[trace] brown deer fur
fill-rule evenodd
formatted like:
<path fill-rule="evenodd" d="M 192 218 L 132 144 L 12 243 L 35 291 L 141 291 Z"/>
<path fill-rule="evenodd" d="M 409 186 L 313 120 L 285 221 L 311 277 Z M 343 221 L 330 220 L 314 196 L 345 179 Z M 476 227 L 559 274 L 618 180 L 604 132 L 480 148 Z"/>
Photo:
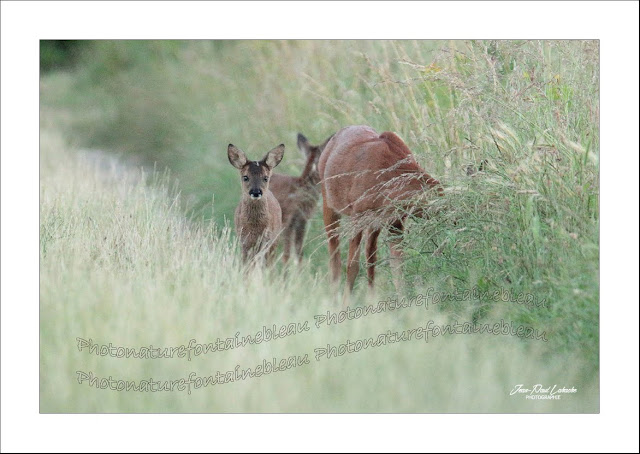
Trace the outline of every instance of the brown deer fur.
<path fill-rule="evenodd" d="M 390 262 L 396 286 L 400 285 L 399 272 L 402 256 L 399 244 L 406 214 L 396 208 L 404 201 L 426 190 L 436 188 L 438 195 L 442 195 L 442 189 L 438 180 L 434 179 L 419 166 L 411 152 L 401 139 L 393 132 L 378 133 L 369 126 L 349 126 L 337 132 L 327 144 L 318 163 L 323 201 L 323 213 L 325 228 L 329 242 L 330 267 L 333 281 L 340 281 L 341 263 L 337 230 L 341 215 L 354 216 L 381 212 L 388 208 L 389 219 L 385 222 L 391 234 L 390 253 Z M 352 291 L 359 268 L 360 245 L 365 228 L 357 230 L 350 241 L 347 265 L 347 277 L 348 291 Z M 381 227 L 377 226 L 369 228 L 365 251 L 369 286 L 373 286 L 377 256 L 377 241 Z"/>
<path fill-rule="evenodd" d="M 303 252 L 303 245 L 307 223 L 315 211 L 320 194 L 319 183 L 320 179 L 317 168 L 318 160 L 329 139 L 319 146 L 311 144 L 300 132 L 297 139 L 298 147 L 307 160 L 302 174 L 298 177 L 274 173 L 271 178 L 270 189 L 280 204 L 282 215 L 283 231 L 282 235 L 283 249 L 283 260 L 286 264 L 289 258 L 292 246 L 300 262 L 302 260 Z"/>
<path fill-rule="evenodd" d="M 284 152 L 284 144 L 273 149 L 260 161 L 248 161 L 243 151 L 229 143 L 228 150 L 228 158 L 231 164 L 239 170 L 242 189 L 242 198 L 235 212 L 234 221 L 237 235 L 241 243 L 243 263 L 265 254 L 269 265 L 272 261 L 276 245 L 276 240 L 282 228 L 282 218 L 280 205 L 275 197 L 269 189 L 269 181 L 272 175 L 272 171 L 282 159 Z"/>

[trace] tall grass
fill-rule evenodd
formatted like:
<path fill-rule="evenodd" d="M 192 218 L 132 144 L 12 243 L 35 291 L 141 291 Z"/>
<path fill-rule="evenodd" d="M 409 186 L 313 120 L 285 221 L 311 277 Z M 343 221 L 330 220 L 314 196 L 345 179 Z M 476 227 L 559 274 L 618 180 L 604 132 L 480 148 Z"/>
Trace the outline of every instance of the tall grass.
<path fill-rule="evenodd" d="M 598 352 L 599 166 L 598 44 L 594 42 L 229 41 L 100 42 L 90 44 L 90 52 L 75 72 L 48 73 L 41 82 L 41 405 L 50 411 L 597 411 Z M 97 357 L 73 349 L 75 336 L 125 346 L 174 345 L 255 331 L 268 324 L 307 320 L 340 306 L 326 285 L 327 252 L 320 214 L 312 219 L 305 251 L 308 258 L 300 270 L 280 270 L 246 281 L 238 268 L 234 239 L 226 226 L 239 198 L 236 173 L 226 160 L 226 145 L 231 141 L 256 158 L 282 141 L 288 147 L 279 171 L 298 173 L 302 158 L 293 147 L 297 131 L 318 143 L 343 126 L 361 123 L 400 134 L 423 167 L 447 186 L 440 215 L 411 220 L 404 240 L 406 295 L 447 294 L 474 289 L 481 297 L 442 301 L 427 312 L 415 308 L 375 315 L 256 346 L 206 355 L 192 365 L 179 360 L 128 360 Z M 428 318 L 445 322 L 469 320 L 480 324 L 505 319 L 547 332 L 548 343 L 474 334 L 446 337 L 424 345 L 412 342 L 352 354 L 270 376 L 198 391 L 195 398 L 178 393 L 155 395 L 98 390 L 73 383 L 74 371 L 84 367 L 101 376 L 178 378 L 188 370 L 202 372 L 252 366 L 267 357 L 312 352 L 315 347 L 419 325 Z M 508 387 L 527 380 L 543 383 L 547 380 L 581 387 L 579 399 L 533 403 L 508 396 Z M 366 295 L 359 280 L 353 305 L 376 302 L 394 295 L 383 246 L 375 296 Z M 132 171 L 102 155 L 77 156 L 81 146 L 118 152 L 122 162 L 142 164 L 145 171 Z M 495 294 L 531 294 L 545 306 L 526 306 L 491 296 Z"/>

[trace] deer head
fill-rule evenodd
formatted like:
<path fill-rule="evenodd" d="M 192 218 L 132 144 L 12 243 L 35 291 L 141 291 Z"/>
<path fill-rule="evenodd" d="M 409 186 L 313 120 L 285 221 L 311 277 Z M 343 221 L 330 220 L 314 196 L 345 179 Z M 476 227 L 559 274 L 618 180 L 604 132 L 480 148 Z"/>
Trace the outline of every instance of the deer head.
<path fill-rule="evenodd" d="M 230 163 L 240 171 L 241 179 L 241 183 L 243 190 L 243 197 L 248 197 L 253 200 L 260 200 L 265 192 L 268 190 L 269 182 L 273 170 L 282 160 L 285 148 L 283 144 L 279 145 L 268 152 L 262 160 L 258 161 L 249 161 L 243 151 L 231 144 L 228 145 L 228 158 Z"/>

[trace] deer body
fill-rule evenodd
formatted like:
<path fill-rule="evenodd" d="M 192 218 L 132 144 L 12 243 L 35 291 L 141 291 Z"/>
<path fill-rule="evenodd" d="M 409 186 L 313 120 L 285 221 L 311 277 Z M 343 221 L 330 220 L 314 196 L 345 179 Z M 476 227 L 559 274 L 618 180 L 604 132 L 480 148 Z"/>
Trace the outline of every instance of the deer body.
<path fill-rule="evenodd" d="M 399 244 L 406 214 L 397 208 L 410 198 L 429 189 L 437 188 L 438 194 L 443 194 L 438 181 L 430 176 L 419 166 L 411 152 L 401 139 L 393 132 L 378 133 L 368 126 L 349 126 L 337 132 L 328 143 L 318 163 L 323 199 L 323 218 L 329 241 L 330 269 L 334 281 L 340 280 L 341 266 L 337 230 L 341 215 L 354 216 L 376 213 L 388 217 L 385 223 L 392 235 L 390 247 L 391 266 L 396 286 L 400 287 L 399 270 L 402 256 Z M 347 277 L 348 291 L 352 290 L 359 268 L 360 243 L 365 229 L 360 229 L 351 237 L 347 265 Z M 369 286 L 373 287 L 377 254 L 377 240 L 382 228 L 377 225 L 368 230 L 366 249 L 367 271 Z"/>
<path fill-rule="evenodd" d="M 269 181 L 272 175 L 272 171 L 280 162 L 284 153 L 284 144 L 272 149 L 261 161 L 248 161 L 244 153 L 236 147 L 230 144 L 228 148 L 228 156 L 230 163 L 240 171 L 241 183 L 243 188 L 241 201 L 235 211 L 234 220 L 236 232 L 241 244 L 242 252 L 242 258 L 244 263 L 261 254 L 265 254 L 268 264 L 272 262 L 276 244 L 276 240 L 282 228 L 282 215 L 280 205 L 275 197 L 269 189 Z"/>
<path fill-rule="evenodd" d="M 319 184 L 320 178 L 317 167 L 318 160 L 325 146 L 329 139 L 319 146 L 310 145 L 308 141 L 302 134 L 298 134 L 298 147 L 304 154 L 306 158 L 305 167 L 300 177 L 296 177 L 274 173 L 271 179 L 270 188 L 277 199 L 282 211 L 283 237 L 283 261 L 287 263 L 292 245 L 300 262 L 304 254 L 302 250 L 307 224 L 317 206 L 317 202 L 320 196 Z"/>
<path fill-rule="evenodd" d="M 247 197 L 243 198 L 235 211 L 234 222 L 237 234 L 240 239 L 242 250 L 243 261 L 247 261 L 251 255 L 255 255 L 264 249 L 268 248 L 267 256 L 270 261 L 276 244 L 275 240 L 282 227 L 281 216 L 281 210 L 277 200 L 270 191 L 263 195 L 262 200 L 258 201 L 254 201 Z"/>

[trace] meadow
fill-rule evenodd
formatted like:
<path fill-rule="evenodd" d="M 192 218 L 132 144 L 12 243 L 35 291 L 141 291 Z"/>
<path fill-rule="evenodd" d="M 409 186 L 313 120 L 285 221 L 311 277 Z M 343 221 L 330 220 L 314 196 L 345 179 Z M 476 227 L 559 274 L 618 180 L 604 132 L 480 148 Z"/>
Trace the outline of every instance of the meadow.
<path fill-rule="evenodd" d="M 42 70 L 40 91 L 40 412 L 459 412 L 599 412 L 599 42 L 595 41 L 99 41 L 79 43 L 74 65 Z M 332 324 L 315 322 L 342 310 L 342 296 L 328 286 L 327 251 L 320 209 L 310 222 L 302 266 L 281 266 L 244 276 L 230 219 L 240 196 L 237 172 L 226 159 L 226 144 L 233 143 L 256 159 L 281 142 L 287 146 L 279 172 L 300 173 L 303 159 L 294 144 L 298 131 L 318 144 L 343 126 L 366 123 L 379 131 L 392 130 L 403 138 L 423 168 L 446 185 L 442 215 L 411 220 L 403 244 L 406 255 L 403 293 L 397 294 L 391 279 L 383 234 L 375 293 L 368 293 L 362 268 L 349 308 L 399 300 L 406 305 Z M 269 360 L 307 356 L 308 360 L 281 371 L 191 389 L 153 392 L 117 390 L 118 380 L 171 382 L 190 377 L 230 376 Z M 458 333 L 420 339 L 418 327 L 467 323 L 469 328 L 504 322 L 544 333 L 544 340 L 505 335 Z M 287 337 L 216 350 L 188 358 L 177 356 L 181 346 L 212 343 L 272 331 L 286 325 Z M 316 359 L 317 351 L 411 329 L 413 338 Z M 577 388 L 559 400 L 536 400 L 510 394 L 517 384 Z M 122 350 L 146 347 L 174 349 L 173 358 L 117 357 Z M 89 374 L 115 381 L 115 390 L 77 379 Z M 116 353 L 100 355 L 100 347 L 111 343 Z M 98 344 L 94 351 L 79 345 Z"/>

